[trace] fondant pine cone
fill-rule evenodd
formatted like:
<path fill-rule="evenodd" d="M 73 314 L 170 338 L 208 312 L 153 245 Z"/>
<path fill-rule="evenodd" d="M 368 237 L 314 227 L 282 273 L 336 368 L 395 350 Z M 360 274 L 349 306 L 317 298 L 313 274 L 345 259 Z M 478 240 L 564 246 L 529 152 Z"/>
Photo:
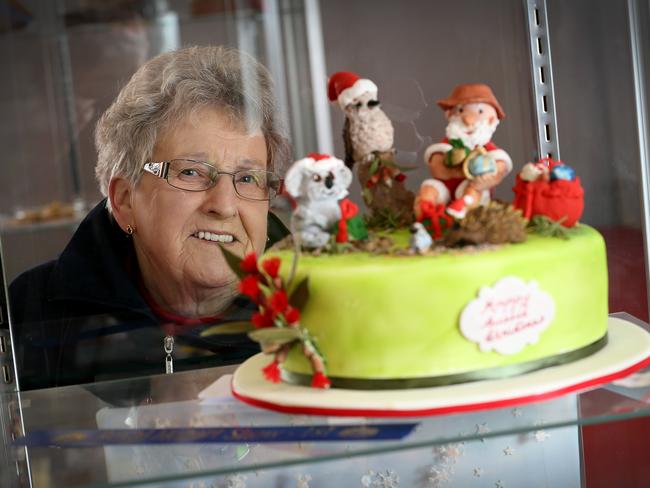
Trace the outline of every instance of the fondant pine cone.
<path fill-rule="evenodd" d="M 445 237 L 445 244 L 449 247 L 467 245 L 516 243 L 526 241 L 526 230 L 527 220 L 523 217 L 522 212 L 511 205 L 497 201 L 491 201 L 488 205 L 476 207 L 468 212 L 463 220 L 458 221 Z"/>

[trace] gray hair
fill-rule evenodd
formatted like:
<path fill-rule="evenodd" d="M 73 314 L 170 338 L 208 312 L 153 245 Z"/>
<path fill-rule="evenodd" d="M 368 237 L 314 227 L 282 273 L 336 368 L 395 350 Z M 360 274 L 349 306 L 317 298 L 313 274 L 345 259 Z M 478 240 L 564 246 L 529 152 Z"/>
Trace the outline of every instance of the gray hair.
<path fill-rule="evenodd" d="M 97 123 L 95 138 L 98 156 L 95 172 L 102 194 L 107 197 L 110 179 L 118 175 L 136 184 L 142 174 L 142 166 L 151 158 L 158 134 L 163 130 L 199 108 L 214 107 L 221 109 L 234 121 L 242 124 L 247 131 L 261 129 L 267 145 L 267 165 L 270 170 L 281 171 L 290 158 L 289 143 L 281 134 L 275 118 L 276 106 L 269 72 L 253 58 L 237 50 L 223 47 L 200 47 L 196 46 L 162 54 L 150 60 L 138 69 Z"/>

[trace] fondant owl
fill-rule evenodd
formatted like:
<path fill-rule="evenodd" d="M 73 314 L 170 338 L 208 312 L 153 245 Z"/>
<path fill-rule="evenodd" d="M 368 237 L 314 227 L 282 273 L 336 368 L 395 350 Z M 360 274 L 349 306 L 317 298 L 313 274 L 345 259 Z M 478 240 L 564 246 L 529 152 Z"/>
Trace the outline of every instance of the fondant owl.
<path fill-rule="evenodd" d="M 377 98 L 377 87 L 371 80 L 359 78 L 356 74 L 349 72 L 336 72 L 328 81 L 328 96 L 331 101 L 337 101 L 346 117 L 344 128 L 345 156 L 345 163 L 350 168 L 356 163 L 361 163 L 371 161 L 376 153 L 392 151 L 394 142 L 394 129 L 391 121 L 380 107 L 380 103 Z"/>

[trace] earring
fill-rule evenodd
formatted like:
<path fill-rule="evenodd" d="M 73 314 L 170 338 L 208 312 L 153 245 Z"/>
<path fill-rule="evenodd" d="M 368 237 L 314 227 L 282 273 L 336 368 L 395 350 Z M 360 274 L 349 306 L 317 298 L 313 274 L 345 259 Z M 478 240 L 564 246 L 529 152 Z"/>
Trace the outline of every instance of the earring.
<path fill-rule="evenodd" d="M 135 230 L 134 227 L 129 224 L 126 227 L 126 233 L 129 235 L 133 235 Z"/>
<path fill-rule="evenodd" d="M 270 238 L 271 237 L 267 236 L 266 241 L 267 243 L 270 242 Z"/>

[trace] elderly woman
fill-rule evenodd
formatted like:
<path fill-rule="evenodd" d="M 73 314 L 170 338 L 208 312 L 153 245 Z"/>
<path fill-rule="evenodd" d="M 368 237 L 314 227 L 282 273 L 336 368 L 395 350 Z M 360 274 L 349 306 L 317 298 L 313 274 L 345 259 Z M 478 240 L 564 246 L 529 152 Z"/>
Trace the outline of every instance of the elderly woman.
<path fill-rule="evenodd" d="M 157 56 L 137 71 L 99 121 L 95 132 L 98 155 L 96 174 L 102 193 L 107 197 L 88 214 L 59 258 L 18 276 L 9 290 L 22 389 L 28 389 L 239 362 L 259 350 L 244 334 L 201 336 L 203 328 L 219 323 L 248 318 L 251 311 L 246 301 L 237 297 L 237 279 L 226 264 L 221 247 L 241 256 L 252 251 L 262 254 L 272 235 L 281 236 L 285 230 L 268 209 L 281 184 L 278 173 L 288 156 L 287 144 L 277 130 L 269 73 L 254 60 L 234 50 L 212 47 L 193 47 Z"/>

